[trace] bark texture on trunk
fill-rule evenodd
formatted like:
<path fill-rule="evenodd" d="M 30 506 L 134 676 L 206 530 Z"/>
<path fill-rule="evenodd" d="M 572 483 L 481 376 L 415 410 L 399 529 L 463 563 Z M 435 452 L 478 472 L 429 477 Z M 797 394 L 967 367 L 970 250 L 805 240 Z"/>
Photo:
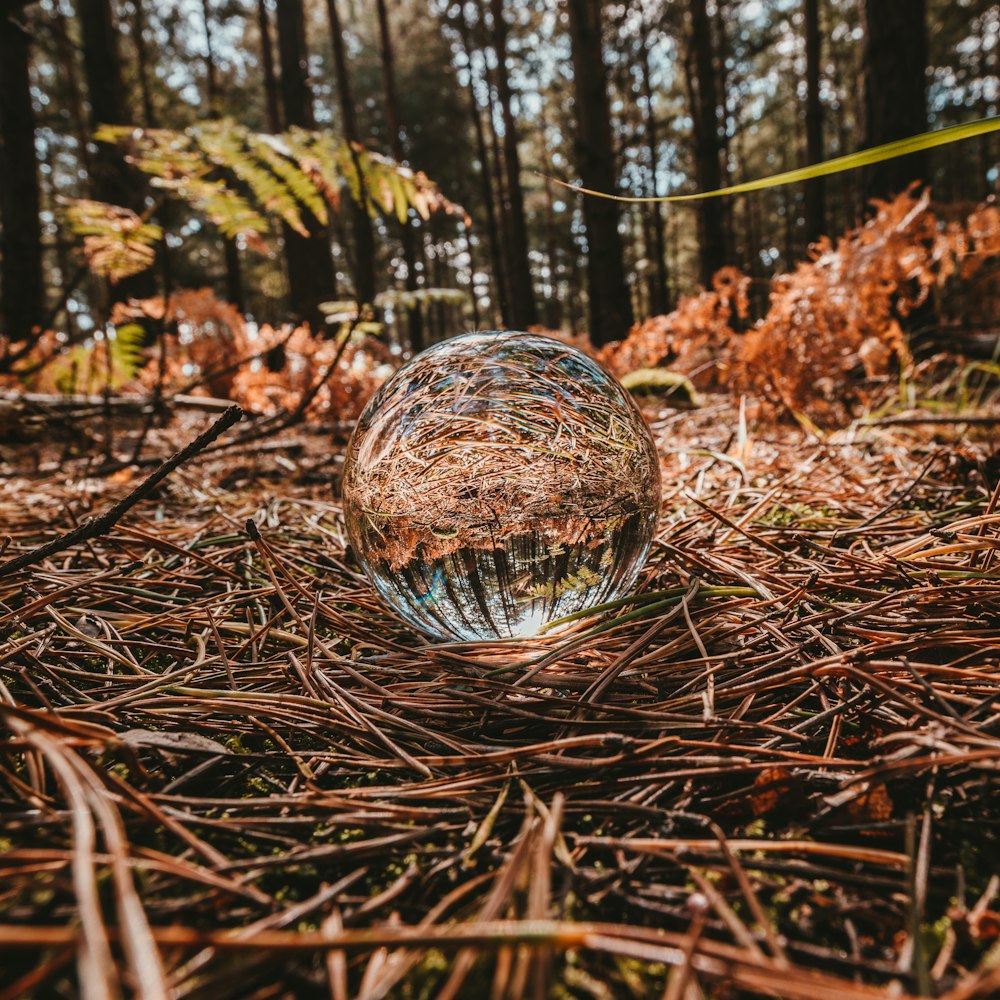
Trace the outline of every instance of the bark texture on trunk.
<path fill-rule="evenodd" d="M 90 123 L 92 131 L 102 124 L 125 125 L 133 123 L 126 98 L 117 39 L 118 35 L 109 0 L 79 0 L 77 10 L 80 23 L 84 66 L 90 109 Z M 122 151 L 107 143 L 99 143 L 92 158 L 91 184 L 94 195 L 98 200 L 127 207 L 141 215 L 145 212 L 145 183 L 127 164 Z M 121 281 L 111 287 L 112 301 L 120 301 L 127 298 L 145 298 L 154 294 L 155 284 L 152 272 L 147 271 Z"/>
<path fill-rule="evenodd" d="M 290 311 L 293 317 L 310 324 L 315 333 L 324 331 L 324 321 L 319 305 L 323 302 L 336 298 L 337 288 L 327 227 L 304 207 L 301 213 L 310 235 L 306 238 L 285 225 L 283 229 L 290 295 Z M 315 125 L 311 91 L 308 79 L 308 56 L 305 37 L 305 24 L 302 0 L 283 0 L 277 6 L 277 24 L 281 77 L 281 95 L 286 125 L 313 129 Z"/>
<path fill-rule="evenodd" d="M 819 16 L 819 0 L 804 0 L 804 19 L 806 103 L 805 114 L 806 142 L 806 164 L 820 163 L 824 156 L 823 129 L 823 112 L 820 94 L 822 43 Z M 824 234 L 826 227 L 825 182 L 822 177 L 805 182 L 805 216 L 807 241 L 812 242 Z"/>
<path fill-rule="evenodd" d="M 459 13 L 458 24 L 468 76 L 467 94 L 476 142 L 476 149 L 479 162 L 480 190 L 485 213 L 487 238 L 490 256 L 494 311 L 499 310 L 501 323 L 505 326 L 511 326 L 508 286 L 500 228 L 497 218 L 494 184 L 495 176 L 492 166 L 481 115 L 475 91 L 475 79 L 472 58 L 471 28 L 463 8 Z"/>
<path fill-rule="evenodd" d="M 30 51 L 27 31 L 22 21 L 24 4 L 8 2 L 0 5 L 0 134 L 3 140 L 0 152 L 0 219 L 2 223 L 2 326 L 0 330 L 11 342 L 20 344 L 33 340 L 33 329 L 42 322 L 44 305 L 41 228 L 39 215 L 40 197 L 35 144 L 35 121 L 30 90 Z"/>
<path fill-rule="evenodd" d="M 649 307 L 651 315 L 661 315 L 669 312 L 669 278 L 666 261 L 665 225 L 662 204 L 654 203 L 646 206 L 652 238 L 650 248 L 654 265 L 649 277 Z M 659 138 L 650 76 L 649 49 L 649 36 L 641 41 L 639 63 L 646 116 L 645 123 L 649 153 L 650 179 L 649 195 L 655 197 L 657 193 L 657 182 L 659 171 Z"/>
<path fill-rule="evenodd" d="M 861 17 L 864 34 L 863 53 L 862 94 L 863 127 L 861 149 L 924 132 L 927 128 L 926 77 L 927 57 L 926 0 L 861 0 Z M 926 151 L 890 160 L 865 168 L 863 181 L 865 199 L 888 197 L 903 190 L 914 180 L 928 181 L 928 160 Z"/>
<path fill-rule="evenodd" d="M 696 176 L 700 191 L 719 189 L 721 182 L 718 100 L 711 28 L 705 0 L 690 0 L 690 30 L 686 66 L 694 126 Z M 710 287 L 713 274 L 726 263 L 723 207 L 719 199 L 707 199 L 699 204 L 700 275 L 703 285 Z"/>
<path fill-rule="evenodd" d="M 377 289 L 374 236 L 371 218 L 365 205 L 365 186 L 359 160 L 355 155 L 354 163 L 360 179 L 362 196 L 360 202 L 351 200 L 350 209 L 355 248 L 354 277 L 356 296 L 359 303 L 373 304 Z M 360 142 L 360 138 L 352 92 L 343 35 L 343 29 L 338 10 L 336 0 L 327 0 L 327 4 L 338 96 L 345 139 L 352 143 Z"/>
<path fill-rule="evenodd" d="M 399 105 L 396 81 L 394 50 L 386 0 L 377 0 L 377 13 L 379 25 L 381 48 L 381 59 L 386 120 L 392 154 L 397 163 L 402 163 L 405 158 L 402 129 L 399 117 Z M 406 270 L 405 286 L 408 291 L 415 292 L 418 288 L 414 233 L 410 219 L 400 226 L 400 240 L 403 259 Z M 417 305 L 407 311 L 408 338 L 411 350 L 415 353 L 424 347 L 421 306 Z"/>
<path fill-rule="evenodd" d="M 616 184 L 606 69 L 603 56 L 600 0 L 570 0 L 567 4 L 571 41 L 574 77 L 577 164 L 583 186 L 600 191 L 613 192 Z M 619 214 L 617 203 L 606 199 L 583 197 L 583 208 L 587 237 L 587 284 L 590 310 L 589 331 L 593 343 L 599 345 L 625 338 L 633 321 L 631 302 L 625 278 L 622 240 L 618 230 Z"/>
<path fill-rule="evenodd" d="M 278 98 L 278 85 L 274 61 L 270 18 L 265 0 L 257 0 L 257 21 L 261 47 L 261 58 L 265 95 L 265 109 L 268 128 L 271 133 L 278 133 L 282 129 Z"/>
<path fill-rule="evenodd" d="M 504 127 L 503 146 L 503 158 L 507 182 L 504 205 L 510 237 L 509 246 L 508 273 L 511 295 L 511 318 L 515 326 L 524 328 L 537 322 L 537 312 L 529 256 L 529 247 L 523 195 L 521 184 L 521 170 L 517 127 L 512 108 L 512 93 L 507 62 L 507 24 L 504 17 L 503 0 L 491 0 L 493 35 L 492 39 L 497 59 L 497 93 Z"/>

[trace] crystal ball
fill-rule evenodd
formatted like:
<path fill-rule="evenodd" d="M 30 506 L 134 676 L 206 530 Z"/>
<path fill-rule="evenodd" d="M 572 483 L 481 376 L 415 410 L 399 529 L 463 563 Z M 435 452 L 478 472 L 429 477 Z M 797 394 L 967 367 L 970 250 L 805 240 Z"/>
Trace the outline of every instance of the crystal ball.
<path fill-rule="evenodd" d="M 529 636 L 556 619 L 628 594 L 648 554 L 660 504 L 659 460 L 646 423 L 631 397 L 603 367 L 580 351 L 560 341 L 519 331 L 464 334 L 428 348 L 400 368 L 376 393 L 362 413 L 348 445 L 344 471 L 343 502 L 348 536 L 360 563 L 384 601 L 413 626 L 444 640 L 481 640 Z"/>

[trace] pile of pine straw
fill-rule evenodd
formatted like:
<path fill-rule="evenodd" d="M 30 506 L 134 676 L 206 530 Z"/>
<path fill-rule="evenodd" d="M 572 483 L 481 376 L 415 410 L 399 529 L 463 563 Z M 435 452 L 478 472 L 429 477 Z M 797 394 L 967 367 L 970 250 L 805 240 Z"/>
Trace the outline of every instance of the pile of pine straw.
<path fill-rule="evenodd" d="M 653 415 L 666 484 L 659 536 L 635 599 L 526 646 L 431 644 L 381 607 L 346 548 L 329 440 L 307 433 L 258 450 L 207 452 L 185 464 L 108 532 L 0 577 L 0 997 L 508 997 L 774 997 L 824 1000 L 938 994 L 956 1000 L 1000 994 L 1000 879 L 1000 591 L 997 439 L 991 422 L 853 427 L 822 441 L 781 425 L 742 434 L 728 402 L 692 413 Z M 3 561 L 67 530 L 129 493 L 140 476 L 88 474 L 82 458 L 51 464 L 38 448 L 3 455 L 0 536 L 10 535 Z M 206 424 L 189 415 L 148 441 L 166 453 Z"/>

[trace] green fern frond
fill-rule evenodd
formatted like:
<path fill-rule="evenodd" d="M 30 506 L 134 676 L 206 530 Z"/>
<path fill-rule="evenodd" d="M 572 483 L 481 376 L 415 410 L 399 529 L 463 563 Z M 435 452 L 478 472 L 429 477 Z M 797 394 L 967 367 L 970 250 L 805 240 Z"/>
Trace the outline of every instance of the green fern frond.
<path fill-rule="evenodd" d="M 253 134 L 229 121 L 204 123 L 191 129 L 194 140 L 212 163 L 219 168 L 229 171 L 249 188 L 255 200 L 266 212 L 279 216 L 301 235 L 307 236 L 308 232 L 302 220 L 297 199 L 282 179 L 260 162 L 259 152 L 254 146 Z"/>
<path fill-rule="evenodd" d="M 121 381 L 114 388 L 131 381 L 139 372 L 145 364 L 144 348 L 146 333 L 143 327 L 135 322 L 117 326 L 108 342 L 113 376 Z"/>
<path fill-rule="evenodd" d="M 321 223 L 327 223 L 327 206 L 322 193 L 308 173 L 296 161 L 289 146 L 279 137 L 257 134 L 251 134 L 248 138 L 248 145 L 285 185 L 287 189 L 296 201 L 308 208 Z"/>
<path fill-rule="evenodd" d="M 328 135 L 293 127 L 280 137 L 292 157 L 310 177 L 325 200 L 335 211 L 339 211 L 343 179 L 339 165 L 340 141 Z"/>
<path fill-rule="evenodd" d="M 161 227 L 145 221 L 131 210 L 97 201 L 82 199 L 71 203 L 67 211 L 67 218 L 74 233 L 83 237 L 83 253 L 91 270 L 96 274 L 106 277 L 113 283 L 147 269 L 155 260 L 155 245 L 162 239 L 163 233 Z"/>
<path fill-rule="evenodd" d="M 102 337 L 79 344 L 57 357 L 48 367 L 49 374 L 58 390 L 67 396 L 77 393 L 96 394 L 107 390 L 116 391 L 134 380 L 146 362 L 143 350 L 145 332 L 141 325 L 132 323 L 119 326 Z"/>
<path fill-rule="evenodd" d="M 281 219 L 301 235 L 309 234 L 302 217 L 303 208 L 325 223 L 329 206 L 338 211 L 345 191 L 373 215 L 383 212 L 405 222 L 411 207 L 425 220 L 434 210 L 454 214 L 464 211 L 446 199 L 428 178 L 379 155 L 328 134 L 296 128 L 276 136 L 255 133 L 229 119 L 202 122 L 183 131 L 104 125 L 95 132 L 97 140 L 117 144 L 136 168 L 151 178 L 149 184 L 178 198 L 206 216 L 228 238 L 240 237 L 260 249 L 271 228 L 269 219 Z M 115 280 L 149 267 L 153 260 L 153 247 L 163 232 L 124 209 L 105 205 L 105 220 L 94 222 L 95 232 L 84 232 L 86 209 L 80 208 L 74 230 L 85 237 L 85 251 L 91 268 Z M 119 212 L 117 231 L 108 222 L 109 212 Z"/>

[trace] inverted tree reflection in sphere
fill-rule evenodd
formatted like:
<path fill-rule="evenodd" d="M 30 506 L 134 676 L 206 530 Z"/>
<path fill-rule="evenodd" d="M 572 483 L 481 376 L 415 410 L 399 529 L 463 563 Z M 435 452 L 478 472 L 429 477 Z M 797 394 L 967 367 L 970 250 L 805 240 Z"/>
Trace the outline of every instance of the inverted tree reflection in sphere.
<path fill-rule="evenodd" d="M 614 378 L 582 352 L 558 341 L 530 333 L 471 333 L 431 347 L 402 367 L 375 395 L 360 418 L 348 448 L 344 477 L 344 506 L 348 535 L 359 559 L 381 596 L 405 619 L 429 633 L 447 639 L 489 639 L 532 635 L 546 622 L 628 593 L 649 550 L 660 498 L 658 460 L 650 434 L 636 406 Z"/>

